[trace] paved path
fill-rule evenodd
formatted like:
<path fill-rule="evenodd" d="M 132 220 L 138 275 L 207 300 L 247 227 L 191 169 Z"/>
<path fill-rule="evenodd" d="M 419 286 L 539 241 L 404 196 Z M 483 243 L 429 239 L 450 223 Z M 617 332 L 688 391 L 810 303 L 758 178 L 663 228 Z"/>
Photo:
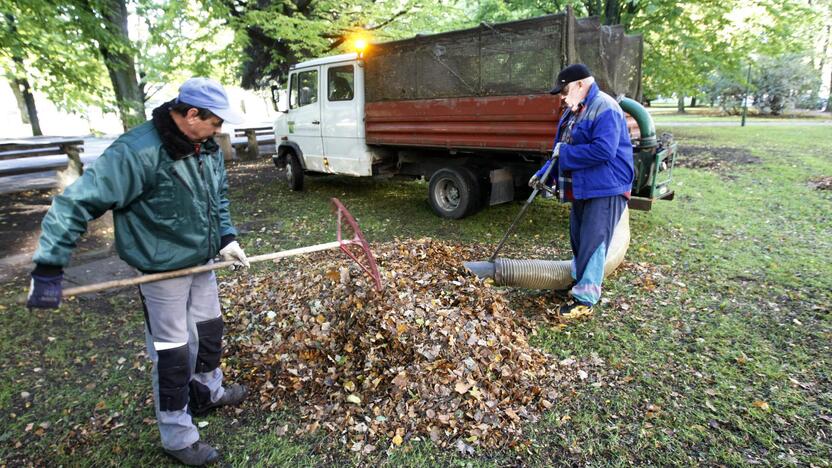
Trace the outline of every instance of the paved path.
<path fill-rule="evenodd" d="M 108 281 L 131 278 L 137 276 L 137 272 L 115 255 L 103 258 L 68 266 L 65 271 L 63 286 L 66 289 L 74 287 L 89 285 Z M 91 293 L 87 295 L 94 295 L 99 293 Z M 116 288 L 117 289 L 122 289 L 126 287 Z"/>
<path fill-rule="evenodd" d="M 794 121 L 790 120 L 760 121 L 751 120 L 746 122 L 746 126 L 828 126 L 832 127 L 832 120 L 800 120 Z M 656 127 L 683 127 L 687 126 L 696 127 L 740 127 L 740 122 L 726 121 L 705 122 L 687 121 L 660 121 L 655 122 Z"/>

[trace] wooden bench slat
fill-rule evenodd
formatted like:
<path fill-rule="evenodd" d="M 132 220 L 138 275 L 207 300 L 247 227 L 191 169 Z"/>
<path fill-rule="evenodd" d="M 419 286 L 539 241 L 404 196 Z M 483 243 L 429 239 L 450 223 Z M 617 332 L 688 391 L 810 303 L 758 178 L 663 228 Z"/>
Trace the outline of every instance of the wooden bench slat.
<path fill-rule="evenodd" d="M 63 149 L 59 147 L 53 148 L 41 148 L 17 150 L 0 151 L 0 160 L 5 160 L 21 158 L 55 155 L 65 155 L 66 153 Z M 79 153 L 83 151 L 81 148 L 77 148 Z"/>
<path fill-rule="evenodd" d="M 242 136 L 246 136 L 252 133 L 259 135 L 264 135 L 268 134 L 273 133 L 273 127 L 258 127 L 256 128 L 241 128 L 235 129 L 235 136 L 239 137 Z"/>
<path fill-rule="evenodd" d="M 66 169 L 70 161 L 64 161 L 62 162 L 42 165 L 31 167 L 19 167 L 4 169 L 0 169 L 0 176 L 4 177 L 24 174 Z"/>
<path fill-rule="evenodd" d="M 71 165 L 81 172 L 83 165 L 80 159 L 80 154 L 84 151 L 83 147 L 84 141 L 80 139 L 66 138 L 36 137 L 28 139 L 0 139 L 0 161 L 6 162 L 42 156 L 66 156 L 66 159 L 58 162 L 53 161 L 38 164 L 4 168 L 0 169 L 0 176 L 9 176 L 50 171 L 58 169 L 64 169 Z"/>
<path fill-rule="evenodd" d="M 44 148 L 50 148 L 54 147 L 59 148 L 66 146 L 75 147 L 82 151 L 84 140 L 68 140 L 64 141 L 56 140 L 45 140 L 41 142 L 21 140 L 2 140 L 0 143 L 0 151 L 4 152 L 7 151 L 24 150 Z"/>

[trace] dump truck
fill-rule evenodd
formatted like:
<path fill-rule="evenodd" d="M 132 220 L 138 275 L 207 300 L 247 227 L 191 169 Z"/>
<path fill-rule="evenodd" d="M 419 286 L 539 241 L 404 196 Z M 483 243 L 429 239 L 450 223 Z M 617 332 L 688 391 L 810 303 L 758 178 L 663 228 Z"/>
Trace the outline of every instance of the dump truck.
<path fill-rule="evenodd" d="M 272 159 L 284 173 L 291 190 L 303 190 L 305 174 L 338 174 L 362 177 L 408 177 L 428 180 L 428 203 L 440 217 L 459 219 L 484 207 L 510 201 L 528 194 L 527 180 L 552 153 L 557 122 L 563 110 L 560 97 L 548 94 L 560 69 L 569 64 L 581 62 L 589 66 L 600 88 L 618 99 L 627 116 L 634 149 L 636 174 L 630 204 L 633 209 L 650 209 L 655 199 L 673 199 L 670 183 L 676 147 L 669 134 L 658 139 L 650 116 L 638 102 L 641 96 L 642 36 L 625 34 L 621 26 L 603 26 L 597 17 L 576 19 L 571 9 L 562 13 L 497 24 L 481 24 L 475 28 L 371 44 L 364 51 L 314 59 L 291 66 L 285 88 L 275 93 L 278 112 L 274 125 L 277 152 Z"/>

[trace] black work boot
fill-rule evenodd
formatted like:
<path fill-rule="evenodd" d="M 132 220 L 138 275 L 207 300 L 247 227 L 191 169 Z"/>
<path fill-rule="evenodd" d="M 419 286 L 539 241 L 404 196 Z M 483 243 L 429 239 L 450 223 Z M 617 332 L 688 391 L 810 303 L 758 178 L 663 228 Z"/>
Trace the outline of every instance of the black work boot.
<path fill-rule="evenodd" d="M 192 466 L 201 466 L 210 464 L 216 461 L 220 458 L 219 452 L 211 446 L 200 440 L 189 446 L 179 450 L 173 450 L 163 449 L 165 453 L 174 458 L 185 465 Z"/>
<path fill-rule="evenodd" d="M 248 394 L 248 390 L 246 386 L 239 384 L 233 384 L 225 388 L 223 395 L 219 400 L 200 406 L 194 405 L 190 405 L 191 414 L 195 416 L 201 416 L 216 408 L 224 406 L 236 406 L 244 401 Z"/>

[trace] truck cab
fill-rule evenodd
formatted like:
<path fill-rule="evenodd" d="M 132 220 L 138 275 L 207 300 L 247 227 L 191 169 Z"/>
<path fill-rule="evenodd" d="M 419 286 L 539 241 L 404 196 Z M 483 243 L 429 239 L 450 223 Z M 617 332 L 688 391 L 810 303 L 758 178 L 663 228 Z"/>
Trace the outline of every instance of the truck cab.
<path fill-rule="evenodd" d="M 364 77 L 362 65 L 356 53 L 315 59 L 300 63 L 291 68 L 287 80 L 288 85 L 283 95 L 286 101 L 279 104 L 286 110 L 279 114 L 274 125 L 278 151 L 274 163 L 287 168 L 290 185 L 296 190 L 302 188 L 303 172 L 310 172 L 364 176 L 372 176 L 372 156 L 365 143 L 364 130 Z"/>

